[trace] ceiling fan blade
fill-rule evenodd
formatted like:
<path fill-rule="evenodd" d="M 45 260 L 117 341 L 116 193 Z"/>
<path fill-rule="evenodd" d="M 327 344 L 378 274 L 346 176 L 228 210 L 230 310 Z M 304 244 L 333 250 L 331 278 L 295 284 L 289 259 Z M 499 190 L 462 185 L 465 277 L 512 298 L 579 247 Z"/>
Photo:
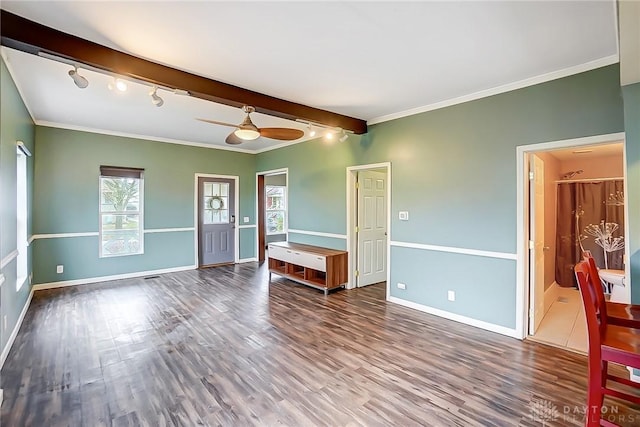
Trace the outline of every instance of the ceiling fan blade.
<path fill-rule="evenodd" d="M 208 123 L 213 124 L 221 125 L 226 126 L 237 128 L 239 126 L 237 125 L 213 120 L 198 118 L 195 120 L 197 120 Z"/>
<path fill-rule="evenodd" d="M 301 138 L 304 135 L 304 131 L 298 129 L 284 128 L 259 128 L 260 136 L 272 139 L 289 141 Z"/>
<path fill-rule="evenodd" d="M 227 137 L 225 141 L 228 144 L 233 145 L 237 145 L 243 143 L 244 141 L 236 136 L 234 132 L 231 132 Z"/>

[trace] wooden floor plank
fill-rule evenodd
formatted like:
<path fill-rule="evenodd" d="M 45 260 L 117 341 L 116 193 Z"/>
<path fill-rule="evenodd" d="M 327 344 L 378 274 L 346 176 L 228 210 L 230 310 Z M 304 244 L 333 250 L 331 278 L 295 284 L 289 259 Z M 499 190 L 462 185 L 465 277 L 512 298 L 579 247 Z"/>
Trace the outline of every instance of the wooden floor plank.
<path fill-rule="evenodd" d="M 499 426 L 582 425 L 586 390 L 586 357 L 537 343 L 520 341 L 385 302 L 385 285 L 336 292 L 329 295 L 279 278 L 268 284 L 266 267 L 254 263 L 161 275 L 147 280 L 139 278 L 36 292 L 22 327 L 1 373 L 5 397 L 1 409 L 1 426 L 305 426 L 309 425 L 344 426 Z M 640 408 L 607 401 L 607 405 L 618 405 L 617 422 L 628 427 L 640 423 Z"/>

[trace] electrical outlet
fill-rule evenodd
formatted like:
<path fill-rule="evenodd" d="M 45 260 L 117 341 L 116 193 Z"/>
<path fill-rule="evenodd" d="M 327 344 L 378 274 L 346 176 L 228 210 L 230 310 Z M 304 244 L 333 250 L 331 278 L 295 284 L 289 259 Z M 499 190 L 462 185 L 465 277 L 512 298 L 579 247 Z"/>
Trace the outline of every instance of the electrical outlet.
<path fill-rule="evenodd" d="M 250 220 L 250 218 L 246 216 L 244 218 L 243 216 L 243 221 L 244 223 L 248 223 Z"/>
<path fill-rule="evenodd" d="M 57 265 L 56 270 L 57 273 L 59 274 L 63 273 L 64 269 L 64 266 L 62 265 Z"/>
<path fill-rule="evenodd" d="M 455 301 L 455 292 L 451 290 L 449 290 L 448 293 L 448 300 L 451 301 Z"/>
<path fill-rule="evenodd" d="M 410 220 L 409 219 L 409 215 L 408 211 L 400 211 L 399 214 L 399 220 L 406 221 Z"/>
<path fill-rule="evenodd" d="M 397 288 L 405 290 L 406 288 L 406 284 L 398 282 L 397 284 Z"/>

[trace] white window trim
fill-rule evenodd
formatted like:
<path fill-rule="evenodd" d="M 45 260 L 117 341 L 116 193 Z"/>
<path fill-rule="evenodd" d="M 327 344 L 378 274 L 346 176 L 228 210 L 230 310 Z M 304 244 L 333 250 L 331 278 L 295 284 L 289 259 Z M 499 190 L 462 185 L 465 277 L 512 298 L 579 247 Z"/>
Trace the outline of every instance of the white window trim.
<path fill-rule="evenodd" d="M 102 212 L 102 178 L 117 178 L 119 177 L 114 177 L 99 175 L 99 200 L 98 217 L 99 231 L 98 239 L 99 245 L 99 258 L 109 258 L 142 255 L 144 254 L 144 173 L 141 173 L 139 180 L 139 210 L 137 214 L 139 215 L 139 233 L 140 251 L 135 253 L 113 254 L 104 254 L 103 251 L 102 237 L 103 233 L 102 216 L 105 215 L 131 214 L 131 211 L 120 212 L 116 211 L 110 212 Z"/>

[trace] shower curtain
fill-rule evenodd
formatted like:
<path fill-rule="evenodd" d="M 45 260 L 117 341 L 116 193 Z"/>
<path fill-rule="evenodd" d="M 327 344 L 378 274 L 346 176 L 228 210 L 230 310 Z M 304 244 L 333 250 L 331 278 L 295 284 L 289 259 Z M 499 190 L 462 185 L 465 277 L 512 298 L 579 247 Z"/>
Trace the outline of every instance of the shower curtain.
<path fill-rule="evenodd" d="M 599 268 L 624 269 L 623 261 L 624 249 L 624 203 L 623 180 L 614 181 L 558 183 L 557 194 L 556 262 L 555 267 L 555 280 L 561 287 L 577 287 L 573 268 L 582 258 L 583 250 L 591 252 Z"/>

